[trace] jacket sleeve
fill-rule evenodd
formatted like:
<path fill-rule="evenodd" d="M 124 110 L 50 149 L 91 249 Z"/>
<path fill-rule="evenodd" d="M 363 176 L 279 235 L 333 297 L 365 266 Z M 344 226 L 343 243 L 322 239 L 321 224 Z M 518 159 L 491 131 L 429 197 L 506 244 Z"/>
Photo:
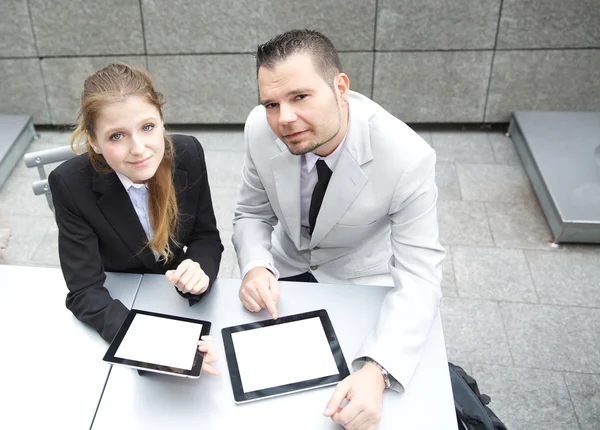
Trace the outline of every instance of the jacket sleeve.
<path fill-rule="evenodd" d="M 275 267 L 274 261 L 271 252 L 271 234 L 278 221 L 253 161 L 250 145 L 250 128 L 253 121 L 252 116 L 258 114 L 254 110 L 247 119 L 244 132 L 245 146 L 245 155 L 242 176 L 242 184 L 235 212 L 233 223 L 233 242 L 241 271 L 252 261 L 260 261 L 268 266 Z"/>
<path fill-rule="evenodd" d="M 403 173 L 397 185 L 389 212 L 391 223 L 391 244 L 393 255 L 390 261 L 390 269 L 395 286 L 385 297 L 376 326 L 360 348 L 353 365 L 357 367 L 364 357 L 370 357 L 382 365 L 399 384 L 393 384 L 391 388 L 400 391 L 408 384 L 420 360 L 424 346 L 438 311 L 441 294 L 442 263 L 445 253 L 438 239 L 438 227 L 436 206 L 437 196 L 434 171 L 435 161 L 435 153 L 429 148 L 416 156 Z"/>
<path fill-rule="evenodd" d="M 62 272 L 69 290 L 66 300 L 66 305 L 76 318 L 83 322 L 88 324 L 99 333 L 102 338 L 108 342 L 112 341 L 118 330 L 128 314 L 128 310 L 122 302 L 112 298 L 104 285 L 106 277 L 101 258 L 96 234 L 77 209 L 77 205 L 62 177 L 53 172 L 48 177 L 54 203 L 56 220 L 59 232 L 59 256 Z"/>
<path fill-rule="evenodd" d="M 194 161 L 194 170 L 200 172 L 200 176 L 196 180 L 194 186 L 195 190 L 198 194 L 198 203 L 195 214 L 195 220 L 193 229 L 185 244 L 187 246 L 186 257 L 200 264 L 202 269 L 210 279 L 209 287 L 203 295 L 180 294 L 184 297 L 190 299 L 190 302 L 195 302 L 200 300 L 204 295 L 208 293 L 218 275 L 223 248 L 216 222 L 211 196 L 204 153 L 202 148 L 198 140 L 192 137 L 195 151 L 198 155 Z"/>

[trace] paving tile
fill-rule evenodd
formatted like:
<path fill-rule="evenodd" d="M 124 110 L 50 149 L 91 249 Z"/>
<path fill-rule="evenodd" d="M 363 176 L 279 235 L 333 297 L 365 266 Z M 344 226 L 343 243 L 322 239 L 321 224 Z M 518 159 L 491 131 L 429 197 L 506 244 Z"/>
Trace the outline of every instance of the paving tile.
<path fill-rule="evenodd" d="M 454 362 L 449 360 L 451 363 L 462 368 L 468 375 L 472 375 L 472 367 L 473 365 L 471 363 L 462 361 L 463 362 Z"/>
<path fill-rule="evenodd" d="M 416 124 L 410 127 L 431 146 L 432 144 L 432 139 L 431 132 L 430 128 L 421 124 Z"/>
<path fill-rule="evenodd" d="M 454 246 L 453 251 L 453 259 L 458 294 L 460 297 L 512 301 L 539 302 L 530 274 L 526 259 L 523 251 L 518 249 L 507 249 Z"/>
<path fill-rule="evenodd" d="M 452 251 L 450 246 L 445 246 L 446 253 L 446 257 L 443 263 L 443 276 L 441 285 L 442 291 L 444 297 L 458 297 L 456 286 L 456 281 L 453 263 Z"/>
<path fill-rule="evenodd" d="M 231 278 L 236 279 L 240 279 L 241 281 L 241 275 L 240 271 L 239 266 L 236 259 L 236 263 L 235 263 L 232 271 Z"/>
<path fill-rule="evenodd" d="M 572 252 L 576 253 L 594 255 L 600 258 L 600 244 L 580 244 L 564 243 L 557 246 L 552 247 L 555 248 L 562 252 Z"/>
<path fill-rule="evenodd" d="M 486 208 L 494 241 L 497 246 L 505 248 L 517 248 L 549 250 L 553 241 L 553 237 L 539 205 L 535 199 L 529 202 L 519 203 L 485 203 Z"/>
<path fill-rule="evenodd" d="M 464 200 L 487 202 L 503 202 L 507 203 L 524 202 L 528 202 L 535 199 L 532 187 L 522 167 L 517 166 L 482 164 L 457 164 L 457 172 L 462 195 Z"/>
<path fill-rule="evenodd" d="M 488 138 L 492 146 L 493 151 L 496 163 L 501 164 L 518 165 L 522 164 L 519 156 L 511 139 L 503 133 L 498 132 L 496 133 L 488 133 Z"/>
<path fill-rule="evenodd" d="M 559 370 L 577 372 L 600 373 L 600 309 L 512 303 L 499 303 L 505 325 L 510 347 L 516 366 L 529 367 L 551 370 Z"/>
<path fill-rule="evenodd" d="M 443 245 L 461 245 L 492 246 L 494 245 L 484 205 L 477 202 L 451 201 L 438 201 L 437 205 L 438 213 L 438 220 L 440 232 L 440 240 Z"/>
<path fill-rule="evenodd" d="M 8 215 L 9 223 L 12 234 L 7 248 L 5 251 L 5 262 L 8 264 L 31 264 L 33 256 L 45 237 L 55 223 L 54 218 L 50 216 L 14 215 Z M 50 210 L 47 211 L 51 214 Z"/>
<path fill-rule="evenodd" d="M 443 298 L 441 306 L 441 316 L 444 329 L 448 359 L 452 362 L 460 362 L 513 365 L 506 337 L 498 304 L 492 301 L 448 298 Z"/>
<path fill-rule="evenodd" d="M 432 131 L 432 145 L 436 152 L 437 159 L 440 161 L 447 161 L 465 163 L 469 163 L 490 164 L 495 162 L 494 156 L 490 142 L 485 132 L 446 132 Z"/>
<path fill-rule="evenodd" d="M 215 187 L 230 188 L 236 188 L 241 185 L 242 177 L 242 170 L 244 157 L 243 153 L 236 153 L 224 151 L 215 151 L 207 150 L 205 153 L 207 167 L 211 189 Z"/>
<path fill-rule="evenodd" d="M 168 134 L 181 134 L 194 136 L 199 140 L 204 150 L 219 151 L 223 151 L 244 152 L 244 137 L 243 126 L 239 125 L 219 126 L 193 125 L 175 125 L 167 127 Z"/>
<path fill-rule="evenodd" d="M 227 230 L 231 231 L 233 228 L 232 222 L 239 193 L 239 188 L 227 188 L 212 186 L 211 189 L 211 196 L 219 230 Z M 230 236 L 227 241 L 231 242 Z M 222 241 L 226 241 L 225 240 L 222 236 Z"/>
<path fill-rule="evenodd" d="M 11 175 L 0 189 L 0 210 L 5 214 L 12 215 L 46 216 L 51 217 L 53 214 L 48 205 L 45 196 L 38 196 L 34 195 L 32 187 L 33 178 L 21 176 Z"/>
<path fill-rule="evenodd" d="M 578 418 L 581 430 L 595 430 L 600 429 L 600 375 L 579 374 L 571 373 L 565 373 L 564 375 L 568 390 Z"/>
<path fill-rule="evenodd" d="M 525 251 L 527 257 L 532 276 L 542 303 L 600 308 L 600 259 L 597 255 L 589 254 L 580 254 L 569 252 Z"/>
<path fill-rule="evenodd" d="M 562 373 L 552 371 L 492 365 L 473 364 L 473 376 L 477 381 L 480 392 L 491 397 L 490 407 L 510 430 L 570 430 L 579 428 Z"/>
<path fill-rule="evenodd" d="M 226 240 L 231 236 L 231 231 L 227 232 L 221 232 L 221 238 L 225 249 L 222 256 L 219 273 L 218 277 L 225 278 L 232 278 L 233 271 L 235 266 L 237 266 L 237 260 L 236 255 L 230 240 Z"/>
<path fill-rule="evenodd" d="M 58 249 L 58 228 L 54 222 L 47 233 L 43 236 L 41 241 L 34 253 L 30 261 L 33 263 L 53 267 L 60 267 L 60 263 Z"/>
<path fill-rule="evenodd" d="M 438 200 L 461 200 L 461 196 L 457 173 L 456 172 L 456 167 L 454 163 L 444 162 L 438 162 L 436 164 L 435 175 L 436 173 L 436 184 L 438 188 Z"/>
<path fill-rule="evenodd" d="M 52 127 L 52 129 L 41 127 L 36 127 L 37 135 L 28 148 L 26 152 L 31 152 L 69 145 L 72 134 L 72 126 L 63 126 L 59 127 Z"/>

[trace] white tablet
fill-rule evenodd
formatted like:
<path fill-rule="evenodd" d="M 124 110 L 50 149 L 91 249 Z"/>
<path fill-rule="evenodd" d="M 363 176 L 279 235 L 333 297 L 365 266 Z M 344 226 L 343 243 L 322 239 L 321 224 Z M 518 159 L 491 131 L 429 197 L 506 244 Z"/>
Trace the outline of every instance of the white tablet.
<path fill-rule="evenodd" d="M 122 365 L 146 371 L 169 374 L 183 377 L 196 378 L 200 376 L 203 359 L 203 353 L 199 352 L 197 343 L 201 336 L 209 335 L 211 322 L 139 310 L 131 310 L 108 349 L 103 360 L 113 364 Z"/>
<path fill-rule="evenodd" d="M 336 384 L 350 374 L 331 322 L 325 309 L 310 312 L 230 327 L 222 329 L 222 333 L 225 351 L 235 402 L 239 403 Z"/>

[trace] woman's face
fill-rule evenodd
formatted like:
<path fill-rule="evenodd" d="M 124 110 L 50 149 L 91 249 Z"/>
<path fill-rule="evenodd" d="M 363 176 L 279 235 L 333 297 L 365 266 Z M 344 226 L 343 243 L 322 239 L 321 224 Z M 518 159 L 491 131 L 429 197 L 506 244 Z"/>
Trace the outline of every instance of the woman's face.
<path fill-rule="evenodd" d="M 114 170 L 126 176 L 135 183 L 144 183 L 153 177 L 161 162 L 165 151 L 164 134 L 164 125 L 158 109 L 141 96 L 129 96 L 125 101 L 110 103 L 102 108 L 95 124 L 95 139 L 91 142 L 92 148 L 97 154 L 102 154 L 108 165 Z"/>

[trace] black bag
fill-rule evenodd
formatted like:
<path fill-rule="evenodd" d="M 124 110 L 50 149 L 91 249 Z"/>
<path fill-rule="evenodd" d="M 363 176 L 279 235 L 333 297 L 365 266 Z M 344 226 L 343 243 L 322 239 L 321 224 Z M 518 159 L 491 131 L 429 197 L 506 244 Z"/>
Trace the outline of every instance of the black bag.
<path fill-rule="evenodd" d="M 451 363 L 448 363 L 450 376 L 456 411 L 459 430 L 508 430 L 505 426 L 492 410 L 487 407 L 491 399 L 489 396 L 480 393 L 475 379 L 467 374 L 462 368 Z"/>

